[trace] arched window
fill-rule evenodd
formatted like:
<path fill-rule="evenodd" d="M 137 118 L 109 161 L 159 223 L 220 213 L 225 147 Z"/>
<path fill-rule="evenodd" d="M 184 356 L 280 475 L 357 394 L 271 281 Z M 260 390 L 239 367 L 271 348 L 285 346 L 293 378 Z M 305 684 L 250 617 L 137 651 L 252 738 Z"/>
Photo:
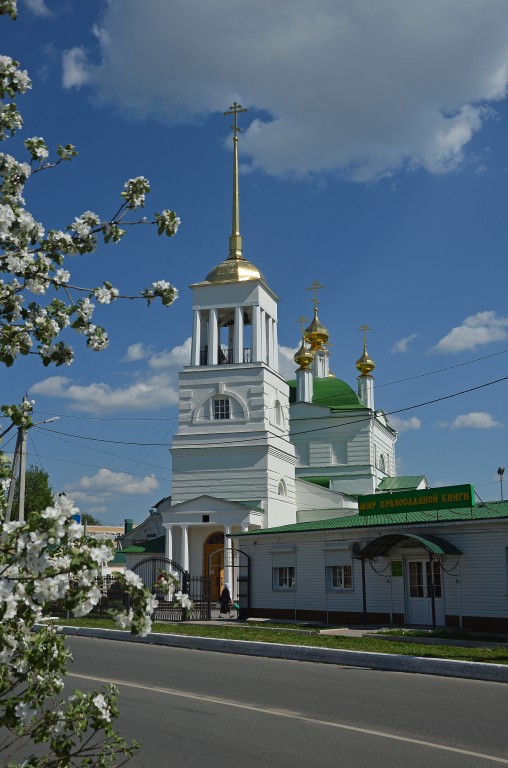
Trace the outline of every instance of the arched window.
<path fill-rule="evenodd" d="M 282 478 L 279 482 L 278 489 L 278 495 L 282 497 L 287 497 L 287 490 L 285 482 Z"/>

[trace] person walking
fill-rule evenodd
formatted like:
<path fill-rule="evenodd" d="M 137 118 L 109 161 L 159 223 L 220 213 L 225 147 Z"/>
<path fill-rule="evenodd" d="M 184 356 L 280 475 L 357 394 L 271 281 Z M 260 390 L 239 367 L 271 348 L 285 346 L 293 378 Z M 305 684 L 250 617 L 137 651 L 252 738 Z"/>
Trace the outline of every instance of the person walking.
<path fill-rule="evenodd" d="M 230 585 L 226 582 L 219 598 L 220 602 L 220 607 L 219 616 L 222 614 L 226 614 L 230 618 L 232 618 L 231 613 L 232 602 L 230 589 Z"/>

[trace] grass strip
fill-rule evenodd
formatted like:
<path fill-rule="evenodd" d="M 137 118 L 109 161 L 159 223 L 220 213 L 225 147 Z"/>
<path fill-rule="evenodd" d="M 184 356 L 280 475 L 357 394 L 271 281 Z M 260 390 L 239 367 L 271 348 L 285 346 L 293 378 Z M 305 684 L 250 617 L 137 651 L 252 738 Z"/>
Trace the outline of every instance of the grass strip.
<path fill-rule="evenodd" d="M 170 623 L 153 623 L 152 632 L 193 636 L 306 646 L 336 649 L 342 649 L 383 653 L 486 663 L 508 664 L 508 650 L 504 648 L 472 648 L 452 647 L 444 645 L 430 646 L 417 643 L 399 643 L 373 637 L 363 637 L 325 636 L 317 634 L 307 635 L 297 635 L 282 628 L 266 630 L 230 624 L 220 626 L 214 625 Z M 63 619 L 56 622 L 61 625 L 116 629 L 114 622 L 109 619 L 83 618 L 85 619 Z"/>

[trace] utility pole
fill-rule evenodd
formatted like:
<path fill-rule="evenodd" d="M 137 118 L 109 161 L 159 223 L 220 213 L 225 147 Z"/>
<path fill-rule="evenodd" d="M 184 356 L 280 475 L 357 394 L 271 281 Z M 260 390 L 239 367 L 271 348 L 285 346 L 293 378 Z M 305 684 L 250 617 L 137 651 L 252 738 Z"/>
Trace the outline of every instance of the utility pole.
<path fill-rule="evenodd" d="M 7 501 L 6 522 L 9 522 L 11 518 L 15 487 L 15 479 L 17 474 L 19 490 L 18 507 L 18 521 L 24 522 L 25 502 L 26 462 L 27 427 L 23 424 L 18 427 L 17 437 L 12 466 L 12 474 Z M 36 426 L 58 420 L 59 416 L 55 416 L 32 425 L 30 426 Z M 13 425 L 10 426 L 2 435 L 6 434 Z"/>
<path fill-rule="evenodd" d="M 499 467 L 497 471 L 497 473 L 499 477 L 500 483 L 501 501 L 503 501 L 504 500 L 503 495 L 503 478 L 505 470 L 505 468 L 503 467 Z"/>

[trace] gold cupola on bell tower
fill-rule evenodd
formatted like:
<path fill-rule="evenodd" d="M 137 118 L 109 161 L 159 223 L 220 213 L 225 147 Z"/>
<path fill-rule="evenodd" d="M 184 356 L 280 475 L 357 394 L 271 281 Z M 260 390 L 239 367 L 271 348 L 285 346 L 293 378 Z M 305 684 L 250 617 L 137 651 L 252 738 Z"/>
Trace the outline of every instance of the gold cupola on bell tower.
<path fill-rule="evenodd" d="M 369 356 L 367 350 L 367 341 L 366 332 L 372 330 L 365 323 L 359 330 L 363 332 L 363 353 L 356 363 L 356 367 L 362 377 L 370 376 L 375 367 L 375 363 Z"/>

